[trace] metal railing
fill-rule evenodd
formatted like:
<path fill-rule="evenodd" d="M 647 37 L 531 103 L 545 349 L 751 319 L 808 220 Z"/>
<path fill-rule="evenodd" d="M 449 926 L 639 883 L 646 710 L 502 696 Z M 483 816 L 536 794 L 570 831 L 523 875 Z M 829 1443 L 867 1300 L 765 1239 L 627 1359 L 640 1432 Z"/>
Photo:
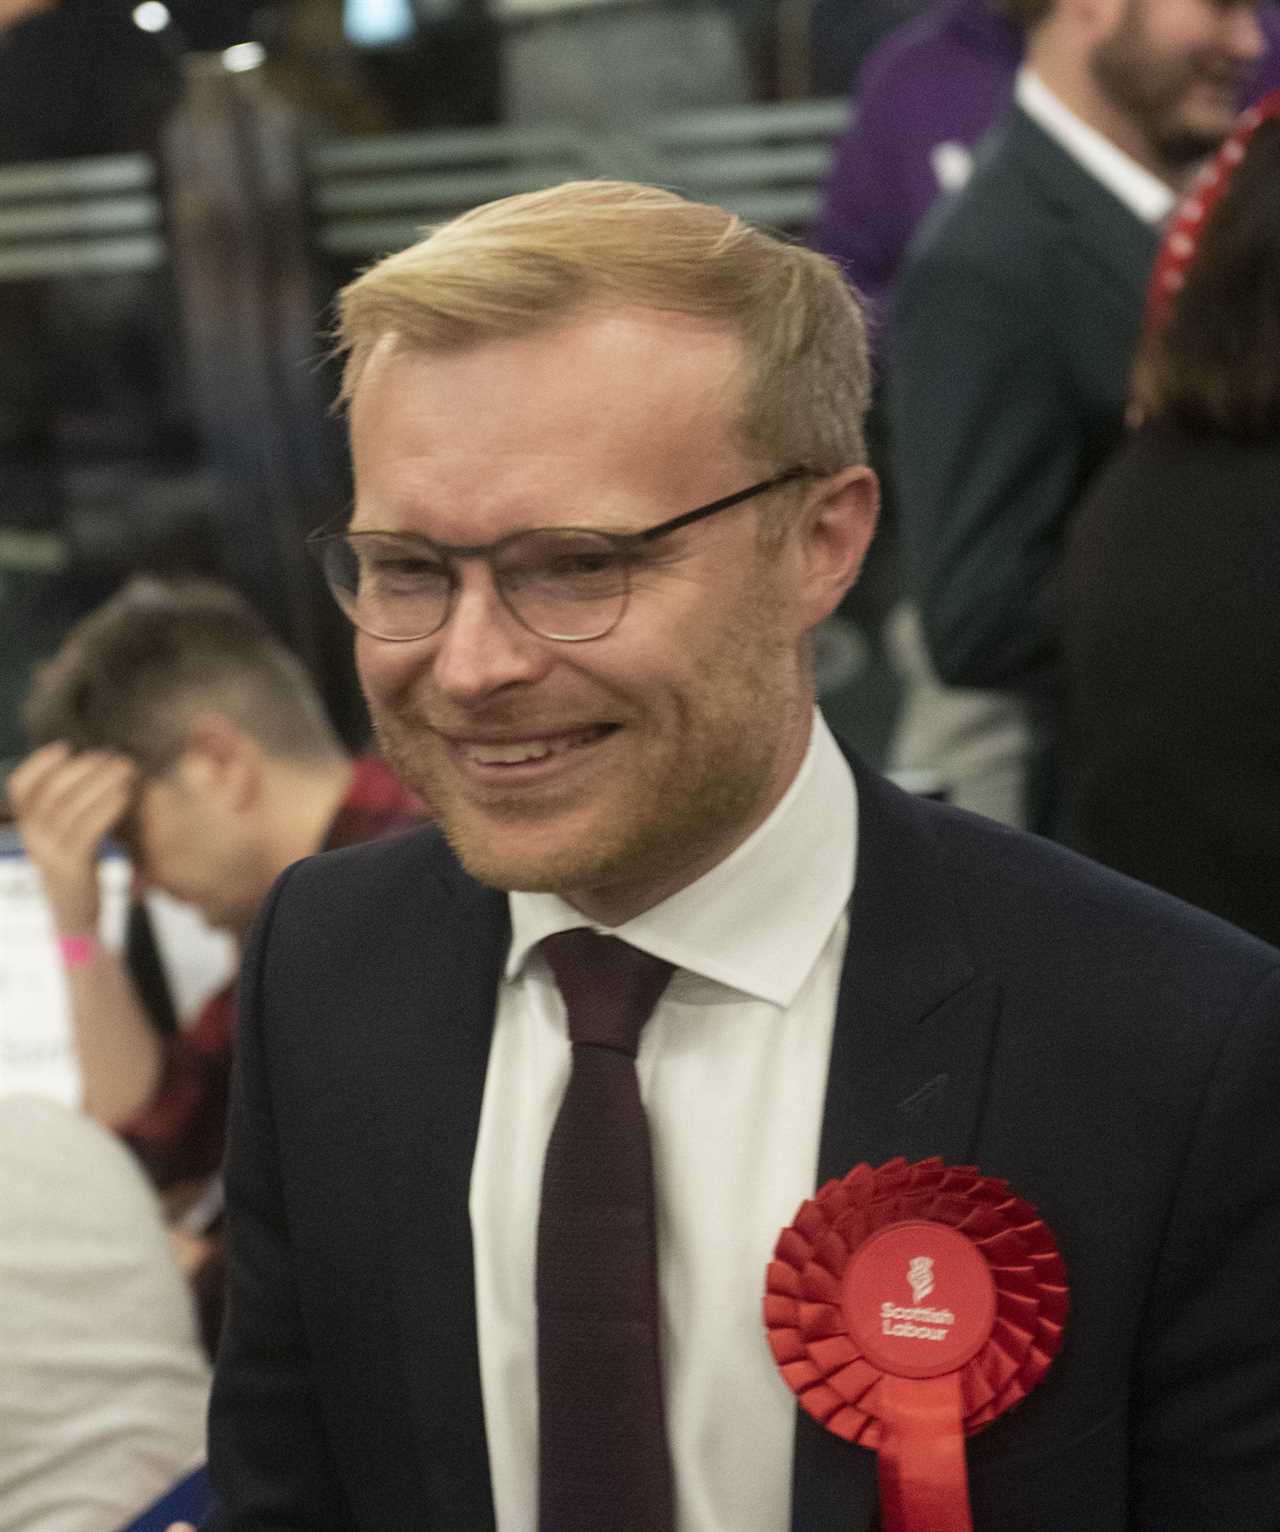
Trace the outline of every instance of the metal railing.
<path fill-rule="evenodd" d="M 155 269 L 165 261 L 165 244 L 156 165 L 147 155 L 134 154 L 0 168 L 0 281 Z"/>
<path fill-rule="evenodd" d="M 848 118 L 847 102 L 823 100 L 692 111 L 631 125 L 626 132 L 593 138 L 567 125 L 536 130 L 496 128 L 389 135 L 321 142 L 303 152 L 314 239 L 325 254 L 343 259 L 360 258 L 408 245 L 426 225 L 444 221 L 485 201 L 574 179 L 611 176 L 657 183 L 720 204 L 754 222 L 800 234 L 815 216 L 832 143 Z"/>
<path fill-rule="evenodd" d="M 848 102 L 824 99 L 688 112 L 655 120 L 646 132 L 660 182 L 694 197 L 722 205 L 751 222 L 801 234 L 817 217 L 822 186 L 834 140 L 849 119 Z"/>
<path fill-rule="evenodd" d="M 425 225 L 445 221 L 483 202 L 521 192 L 539 190 L 565 181 L 606 173 L 606 163 L 574 129 L 550 127 L 538 130 L 481 129 L 421 132 L 331 141 L 313 146 L 304 156 L 315 238 L 324 254 L 349 259 L 405 246 L 418 237 Z"/>

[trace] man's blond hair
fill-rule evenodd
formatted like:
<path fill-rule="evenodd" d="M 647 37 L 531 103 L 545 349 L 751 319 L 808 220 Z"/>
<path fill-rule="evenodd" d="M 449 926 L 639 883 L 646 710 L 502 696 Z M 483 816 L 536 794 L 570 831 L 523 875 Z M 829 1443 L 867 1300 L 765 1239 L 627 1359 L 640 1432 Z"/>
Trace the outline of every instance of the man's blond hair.
<path fill-rule="evenodd" d="M 823 256 L 755 229 L 722 208 L 694 202 L 658 188 L 622 182 L 586 181 L 506 198 L 469 211 L 373 266 L 345 288 L 339 298 L 339 350 L 346 353 L 342 398 L 351 399 L 374 347 L 390 335 L 397 349 L 429 353 L 456 350 L 488 339 L 519 336 L 559 322 L 590 306 L 647 308 L 723 324 L 742 339 L 746 367 L 738 434 L 748 457 L 780 470 L 797 466 L 825 475 L 865 461 L 863 423 L 871 391 L 865 327 L 858 302 L 835 266 Z"/>

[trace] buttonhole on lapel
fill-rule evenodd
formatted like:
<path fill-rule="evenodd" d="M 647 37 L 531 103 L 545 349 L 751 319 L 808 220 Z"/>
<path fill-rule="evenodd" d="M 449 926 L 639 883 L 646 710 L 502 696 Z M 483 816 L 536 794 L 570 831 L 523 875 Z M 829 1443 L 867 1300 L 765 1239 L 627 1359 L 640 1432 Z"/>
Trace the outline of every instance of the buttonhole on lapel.
<path fill-rule="evenodd" d="M 909 1116 L 919 1116 L 928 1111 L 941 1096 L 950 1080 L 947 1074 L 938 1074 L 899 1103 L 899 1110 Z"/>

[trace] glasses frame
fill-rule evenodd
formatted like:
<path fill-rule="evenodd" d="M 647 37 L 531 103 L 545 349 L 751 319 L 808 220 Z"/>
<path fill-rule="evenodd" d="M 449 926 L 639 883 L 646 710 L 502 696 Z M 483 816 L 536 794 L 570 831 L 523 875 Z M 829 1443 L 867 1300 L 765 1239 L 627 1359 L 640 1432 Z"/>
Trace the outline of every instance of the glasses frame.
<path fill-rule="evenodd" d="M 545 633 L 531 626 L 510 600 L 495 561 L 504 548 L 533 532 L 586 533 L 605 540 L 620 551 L 646 546 L 674 532 L 816 472 L 808 468 L 794 466 L 764 480 L 637 532 L 618 532 L 579 526 L 562 526 L 522 529 L 486 544 L 445 544 L 415 533 L 395 533 L 373 528 L 354 532 L 321 527 L 305 537 L 306 550 L 318 561 L 334 599 L 353 626 L 366 635 L 388 643 L 415 642 L 433 636 L 445 627 L 452 613 L 459 582 L 452 562 L 462 559 L 482 559 L 487 565 L 503 605 L 526 631 L 551 642 L 575 643 L 596 641 L 614 631 L 624 618 L 631 594 L 629 569 L 623 565 L 625 583 L 618 614 L 606 629 L 587 635 L 558 635 Z M 327 571 L 325 551 L 329 545 L 371 535 L 396 537 L 423 546 L 449 563 L 450 586 L 440 623 L 414 636 L 385 636 L 361 625 L 349 611 Z"/>

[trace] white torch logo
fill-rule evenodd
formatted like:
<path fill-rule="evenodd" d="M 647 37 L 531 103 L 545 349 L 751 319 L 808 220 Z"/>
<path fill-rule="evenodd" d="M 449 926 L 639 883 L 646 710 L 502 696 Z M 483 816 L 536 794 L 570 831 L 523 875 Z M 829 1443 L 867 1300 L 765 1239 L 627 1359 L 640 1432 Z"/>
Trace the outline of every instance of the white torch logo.
<path fill-rule="evenodd" d="M 933 1259 L 925 1256 L 918 1256 L 910 1260 L 907 1272 L 907 1279 L 911 1287 L 914 1303 L 918 1305 L 930 1294 L 934 1291 L 933 1270 Z"/>

